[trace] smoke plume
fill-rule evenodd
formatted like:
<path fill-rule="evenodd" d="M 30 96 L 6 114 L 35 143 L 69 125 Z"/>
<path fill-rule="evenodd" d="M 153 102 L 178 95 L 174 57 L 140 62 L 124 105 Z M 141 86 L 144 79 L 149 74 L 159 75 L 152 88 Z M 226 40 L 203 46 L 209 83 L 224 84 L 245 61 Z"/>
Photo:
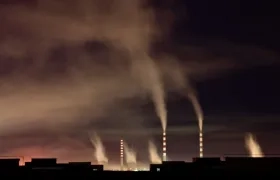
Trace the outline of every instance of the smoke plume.
<path fill-rule="evenodd" d="M 153 164 L 160 164 L 162 161 L 160 155 L 159 156 L 158 151 L 155 144 L 151 141 L 149 141 L 149 154 L 150 162 Z"/>
<path fill-rule="evenodd" d="M 259 143 L 258 144 L 256 137 L 252 134 L 250 133 L 245 136 L 245 146 L 249 153 L 251 157 L 264 157 L 264 155 L 260 146 Z"/>
<path fill-rule="evenodd" d="M 107 108 L 114 106 L 118 99 L 128 98 L 150 94 L 155 104 L 157 113 L 162 123 L 163 129 L 166 129 L 166 114 L 164 98 L 163 80 L 161 76 L 161 70 L 159 66 L 165 62 L 156 63 L 148 54 L 153 37 L 157 32 L 154 23 L 154 15 L 152 10 L 143 6 L 143 1 L 137 0 L 126 1 L 94 0 L 80 1 L 76 0 L 66 1 L 42 0 L 34 5 L 20 5 L 0 6 L 0 15 L 3 28 L 1 28 L 0 54 L 2 63 L 7 63 L 1 71 L 0 82 L 1 88 L 0 92 L 1 134 L 19 130 L 14 125 L 21 126 L 21 130 L 40 126 L 52 128 L 62 124 L 76 123 L 79 117 L 97 119 L 105 114 Z M 83 48 L 77 48 L 89 41 L 100 42 L 112 48 L 104 54 L 109 54 L 109 61 L 104 66 L 100 62 L 105 61 L 104 55 L 93 57 Z M 66 58 L 53 57 L 53 50 L 61 47 L 66 47 Z M 113 48 L 118 53 L 112 53 Z M 60 59 L 55 62 L 51 59 Z M 20 34 L 16 29 L 21 29 Z M 61 69 L 54 70 L 61 66 Z M 125 59 L 121 54 L 125 54 Z"/>
<path fill-rule="evenodd" d="M 203 127 L 203 112 L 199 102 L 196 96 L 194 96 L 196 95 L 190 92 L 188 95 L 189 98 L 194 108 L 195 112 L 197 116 L 199 129 L 202 133 Z"/>
<path fill-rule="evenodd" d="M 137 160 L 136 153 L 134 150 L 135 149 L 130 148 L 127 144 L 128 143 L 124 143 L 124 151 L 126 163 L 129 165 L 129 164 L 133 164 L 135 165 L 137 164 Z"/>
<path fill-rule="evenodd" d="M 98 137 L 96 133 L 92 139 L 91 137 L 91 141 L 95 149 L 94 155 L 96 159 L 99 164 L 108 163 L 108 159 L 106 155 L 105 149 L 99 136 Z"/>
<path fill-rule="evenodd" d="M 175 66 L 177 70 L 176 72 L 169 72 L 168 74 L 172 73 L 172 75 L 170 77 L 174 78 L 172 80 L 176 86 L 176 89 L 180 91 L 178 92 L 185 97 L 187 97 L 190 101 L 193 106 L 195 113 L 197 117 L 199 130 L 202 132 L 203 128 L 203 111 L 197 97 L 195 93 L 195 91 L 191 85 L 189 78 L 190 77 L 186 77 L 187 75 L 184 71 L 176 61 L 171 61 L 173 62 L 169 64 Z"/>
<path fill-rule="evenodd" d="M 118 134 L 124 130 L 116 128 L 124 118 L 112 117 L 111 110 L 117 106 L 119 114 L 126 113 L 127 107 L 120 106 L 120 102 L 127 99 L 135 101 L 139 97 L 148 97 L 153 100 L 157 115 L 160 119 L 164 131 L 166 129 L 167 117 L 165 102 L 167 91 L 180 92 L 189 88 L 187 76 L 191 75 L 196 77 L 215 72 L 221 68 L 229 68 L 224 53 L 230 52 L 229 56 L 235 55 L 234 59 L 241 59 L 242 63 L 250 56 L 252 60 L 261 59 L 268 59 L 269 51 L 264 55 L 247 55 L 248 50 L 244 49 L 240 52 L 241 46 L 237 45 L 225 48 L 225 44 L 215 46 L 210 53 L 200 48 L 172 44 L 165 50 L 166 54 L 150 56 L 151 44 L 162 29 L 157 27 L 155 21 L 155 11 L 144 4 L 144 0 L 34 0 L 30 1 L 13 1 L 8 5 L 0 4 L 0 114 L 0 128 L 1 144 L 4 144 L 0 154 L 6 155 L 43 156 L 54 156 L 65 161 L 73 160 L 84 161 L 92 157 L 92 148 L 84 145 L 81 141 L 71 138 L 67 145 L 64 140 L 57 140 L 57 136 L 65 133 L 74 132 L 82 136 L 85 128 L 100 129 L 99 124 L 106 126 L 113 126 L 111 134 Z M 126 115 L 127 122 L 134 125 L 142 119 L 142 114 L 133 115 Z M 176 58 L 171 55 L 172 49 L 176 49 L 177 54 L 182 54 Z M 196 110 L 200 120 L 200 129 L 202 129 L 202 113 Z M 256 52 L 260 53 L 260 49 L 251 48 L 251 52 Z M 33 138 L 22 139 L 22 133 Z M 222 60 L 213 64 L 212 60 L 216 61 L 217 55 Z M 18 140 L 11 140 L 10 136 L 19 136 Z M 199 60 L 212 59 L 209 64 Z M 177 59 L 188 59 L 184 64 Z M 48 140 L 48 136 L 54 136 L 54 140 Z M 164 24 L 164 29 L 169 29 L 169 25 Z M 32 142 L 32 147 L 23 149 L 23 147 L 29 146 Z M 56 153 L 57 145 L 61 151 Z M 164 21 L 171 18 L 164 16 Z M 139 133 L 146 133 L 145 129 Z M 185 132 L 185 128 L 178 131 Z M 43 147 L 41 151 L 42 144 L 48 144 Z"/>
<path fill-rule="evenodd" d="M 151 96 L 155 106 L 157 116 L 158 116 L 161 122 L 163 130 L 165 131 L 166 130 L 167 120 L 167 112 L 165 104 L 165 95 L 162 78 L 160 72 L 159 68 L 155 62 L 147 55 L 145 55 L 141 60 L 132 62 L 134 66 L 133 68 L 136 75 L 140 75 L 140 80 L 142 83 L 143 87 L 150 95 Z"/>

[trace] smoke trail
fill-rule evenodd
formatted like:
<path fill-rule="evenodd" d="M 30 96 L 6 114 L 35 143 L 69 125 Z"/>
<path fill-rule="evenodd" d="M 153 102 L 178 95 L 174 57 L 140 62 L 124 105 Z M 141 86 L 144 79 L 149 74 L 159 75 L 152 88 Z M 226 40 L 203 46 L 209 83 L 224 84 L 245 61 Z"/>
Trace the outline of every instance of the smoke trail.
<path fill-rule="evenodd" d="M 158 71 L 152 70 L 150 72 L 150 78 L 152 86 L 151 93 L 152 91 L 152 98 L 155 105 L 156 111 L 157 114 L 160 119 L 164 133 L 166 131 L 167 121 L 167 112 L 165 102 L 165 94 L 162 83 L 160 79 Z"/>
<path fill-rule="evenodd" d="M 133 62 L 132 67 L 132 71 L 140 81 L 143 87 L 146 91 L 150 93 L 153 102 L 155 107 L 156 113 L 159 118 L 160 119 L 163 131 L 167 130 L 166 129 L 167 121 L 167 112 L 165 104 L 165 94 L 163 85 L 159 68 L 158 68 L 156 63 L 147 55 L 142 56 L 140 55 L 137 57 L 139 58 L 139 56 L 144 58 L 139 59 L 137 59 Z"/>
<path fill-rule="evenodd" d="M 92 139 L 91 137 L 91 141 L 93 145 L 95 148 L 95 150 L 94 155 L 96 159 L 99 164 L 108 163 L 108 159 L 105 152 L 105 149 L 99 136 L 98 137 L 96 133 Z"/>
<path fill-rule="evenodd" d="M 155 145 L 152 141 L 149 141 L 149 154 L 150 162 L 153 164 L 160 164 L 162 161 L 160 155 L 159 156 L 158 151 Z"/>
<path fill-rule="evenodd" d="M 108 115 L 107 109 L 116 106 L 117 100 L 139 96 L 150 93 L 156 107 L 156 112 L 161 121 L 162 127 L 165 132 L 167 121 L 167 114 L 165 104 L 165 95 L 163 82 L 170 81 L 171 85 L 166 86 L 168 90 L 177 88 L 181 82 L 177 79 L 177 75 L 183 67 L 180 63 L 176 64 L 172 58 L 171 65 L 161 58 L 156 63 L 148 54 L 150 44 L 154 37 L 161 30 L 155 28 L 154 13 L 150 8 L 143 8 L 143 0 L 120 0 L 116 1 L 106 0 L 63 0 L 59 1 L 51 0 L 43 0 L 39 7 L 24 5 L 0 5 L 1 28 L 0 39 L 0 55 L 8 59 L 10 63 L 16 65 L 13 70 L 6 68 L 5 63 L 2 67 L 2 57 L 0 57 L 0 66 L 9 71 L 3 77 L 0 71 L 0 130 L 1 134 L 21 131 L 35 127 L 40 127 L 52 129 L 56 128 L 60 131 L 71 123 L 80 124 L 81 114 L 85 119 L 98 120 L 103 116 Z M 82 45 L 86 42 L 97 42 L 103 43 L 122 52 L 119 58 L 114 53 L 109 65 L 102 66 L 98 64 L 105 59 L 103 56 L 98 58 L 90 57 L 89 60 L 85 60 L 88 55 Z M 61 47 L 77 47 L 81 49 L 73 52 L 77 54 L 77 58 L 70 57 L 64 58 L 57 57 L 51 58 L 52 50 Z M 56 60 L 54 64 L 52 59 L 60 59 L 63 63 L 67 73 L 55 74 L 49 66 L 57 68 Z M 130 60 L 123 60 L 123 54 Z M 28 63 L 32 59 L 34 64 Z M 167 67 L 165 72 L 162 67 Z M 64 128 L 59 128 L 62 124 Z"/>
<path fill-rule="evenodd" d="M 197 98 L 194 94 L 195 93 L 190 92 L 189 94 L 188 92 L 188 96 L 194 108 L 195 112 L 196 113 L 198 122 L 199 129 L 202 133 L 203 127 L 203 112 L 199 102 Z"/>
<path fill-rule="evenodd" d="M 155 107 L 157 116 L 159 117 L 162 125 L 163 131 L 167 130 L 166 129 L 167 121 L 167 115 L 165 104 L 165 94 L 160 70 L 158 66 L 148 53 L 149 53 L 149 49 L 155 34 L 156 33 L 154 12 L 150 9 L 143 9 L 140 11 L 136 12 L 138 19 L 141 24 L 137 23 L 136 27 L 140 27 L 141 31 L 138 31 L 139 38 L 136 42 L 134 38 L 128 40 L 130 41 L 123 42 L 124 47 L 129 51 L 132 61 L 133 59 L 131 69 L 132 73 L 136 78 L 140 79 L 142 85 L 150 94 Z M 138 4 L 137 7 L 141 7 L 142 3 L 139 1 L 135 1 L 134 4 Z M 136 9 L 139 10 L 139 8 Z M 145 26 L 142 25 L 145 24 Z"/>
<path fill-rule="evenodd" d="M 0 12 L 4 29 L 1 29 L 2 35 L 5 39 L 0 42 L 0 46 L 5 46 L 5 48 L 0 48 L 0 53 L 10 57 L 23 59 L 28 56 L 32 56 L 36 61 L 34 66 L 28 67 L 32 73 L 36 72 L 41 73 L 41 68 L 48 64 L 49 56 L 49 52 L 52 48 L 67 45 L 72 45 L 81 44 L 87 41 L 92 40 L 104 42 L 108 44 L 112 44 L 115 48 L 123 50 L 131 57 L 132 72 L 146 89 L 151 95 L 156 107 L 157 114 L 160 118 L 164 131 L 166 128 L 166 113 L 164 99 L 164 92 L 159 70 L 154 62 L 149 55 L 147 55 L 153 36 L 158 32 L 155 30 L 154 15 L 151 9 L 143 7 L 143 1 L 139 0 L 120 0 L 116 1 L 102 0 L 87 0 L 83 1 L 73 0 L 65 1 L 41 0 L 38 7 L 33 7 L 16 5 L 7 7 L 0 5 Z M 90 72 L 94 72 L 96 66 L 95 62 L 86 67 Z M 10 33 L 12 29 L 22 29 L 22 34 Z M 130 72 L 122 73 L 127 77 L 131 77 Z M 73 65 L 78 66 L 80 62 L 78 58 Z M 93 83 L 93 89 L 102 89 Z M 119 60 L 114 60 L 114 64 L 120 64 Z M 123 82 L 119 81 L 120 84 L 115 85 L 121 87 Z M 79 52 L 80 56 L 84 56 L 84 52 Z M 138 69 L 135 75 L 133 69 Z M 85 69 L 81 69 L 82 75 Z M 121 92 L 127 91 L 122 88 Z M 111 96 L 117 95 L 113 92 Z M 28 37 L 28 42 L 24 39 Z M 12 113 L 16 115 L 22 113 Z M 24 87 L 19 89 L 26 89 Z M 119 73 L 118 71 L 114 76 Z"/>
<path fill-rule="evenodd" d="M 173 74 L 169 77 L 171 77 L 174 84 L 179 89 L 181 89 L 180 94 L 188 98 L 193 106 L 195 113 L 197 117 L 198 125 L 200 132 L 202 132 L 203 128 L 203 111 L 194 90 L 189 81 L 188 77 L 186 78 L 185 76 L 187 75 L 180 66 L 179 64 L 175 63 L 175 61 L 171 61 L 170 65 L 174 65 L 172 66 L 176 67 L 177 71 L 172 72 L 168 72 Z M 187 92 L 184 92 L 185 91 Z"/>
<path fill-rule="evenodd" d="M 189 90 L 187 96 L 191 102 L 194 108 L 195 113 L 197 117 L 198 122 L 199 134 L 199 157 L 202 158 L 203 156 L 203 150 L 204 152 L 203 145 L 203 112 L 200 104 L 197 97 L 195 95 L 193 89 L 189 86 L 188 85 Z M 185 87 L 187 87 L 186 85 Z"/>
<path fill-rule="evenodd" d="M 199 133 L 199 157 L 202 158 L 203 158 L 203 150 L 204 152 L 203 145 L 203 112 L 196 96 L 195 96 L 191 91 L 188 95 L 193 105 L 198 119 Z"/>
<path fill-rule="evenodd" d="M 48 123 L 52 124 L 74 120 L 91 107 L 91 112 L 85 113 L 95 116 L 102 116 L 108 107 L 114 106 L 117 98 L 143 96 L 143 87 L 139 87 L 139 81 L 131 78 L 130 68 L 122 64 L 121 58 L 114 58 L 106 68 L 102 67 L 92 58 L 89 63 L 82 58 L 87 55 L 85 51 L 75 52 L 79 55 L 70 66 L 69 59 L 61 60 L 66 62 L 64 68 L 68 69 L 75 68 L 75 73 L 71 72 L 63 73 L 61 77 L 53 73 L 48 67 L 50 59 L 49 55 L 53 48 L 64 46 L 77 46 L 89 41 L 98 41 L 113 45 L 117 49 L 124 50 L 124 54 L 132 54 L 131 61 L 135 61 L 138 51 L 142 54 L 148 52 L 151 35 L 154 28 L 151 20 L 152 12 L 142 7 L 142 0 L 120 0 L 116 1 L 104 0 L 93 0 L 83 1 L 73 0 L 65 1 L 43 0 L 39 7 L 24 5 L 0 6 L 1 24 L 6 28 L 1 28 L 1 36 L 0 47 L 5 46 L 5 48 L 0 48 L 0 54 L 12 61 L 17 60 L 11 64 L 25 64 L 26 59 L 34 58 L 34 64 L 28 64 L 28 68 L 15 67 L 8 72 L 14 77 L 3 78 L 1 73 L 0 82 L 1 90 L 0 94 L 1 130 L 13 129 L 18 130 L 14 124 L 28 128 L 32 122 L 41 121 L 36 126 Z M 122 66 L 121 70 L 111 74 L 115 70 L 115 66 Z M 43 77 L 47 81 L 36 81 L 38 77 Z M 21 33 L 14 32 L 15 29 L 22 29 Z M 145 74 L 144 69 L 141 74 Z M 103 60 L 103 57 L 97 59 Z M 49 77 L 55 77 L 55 80 Z M 98 119 L 94 117 L 90 119 Z"/>
<path fill-rule="evenodd" d="M 247 150 L 248 150 L 251 157 L 264 157 L 264 155 L 260 146 L 257 141 L 257 140 L 253 134 L 250 133 L 245 136 L 245 145 Z"/>
<path fill-rule="evenodd" d="M 125 143 L 124 144 L 124 152 L 127 165 L 128 164 L 132 164 L 136 165 L 137 163 L 137 161 L 136 152 Z"/>

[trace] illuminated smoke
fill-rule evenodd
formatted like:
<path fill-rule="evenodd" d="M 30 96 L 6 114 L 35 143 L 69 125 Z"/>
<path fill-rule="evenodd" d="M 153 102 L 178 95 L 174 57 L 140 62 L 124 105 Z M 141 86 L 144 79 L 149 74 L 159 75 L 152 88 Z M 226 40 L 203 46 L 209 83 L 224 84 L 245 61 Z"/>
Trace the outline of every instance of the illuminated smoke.
<path fill-rule="evenodd" d="M 150 44 L 156 31 L 154 25 L 153 10 L 143 7 L 143 0 L 120 0 L 116 1 L 102 0 L 92 0 L 84 1 L 72 0 L 67 1 L 41 0 L 38 7 L 25 5 L 0 6 L 1 23 L 5 24 L 1 30 L 2 36 L 6 38 L 0 42 L 0 54 L 17 59 L 24 64 L 26 57 L 31 56 L 35 63 L 29 66 L 11 73 L 13 77 L 6 79 L 1 79 L 1 86 L 6 88 L 1 98 L 1 127 L 6 130 L 15 127 L 14 124 L 30 124 L 39 119 L 40 123 L 34 123 L 38 126 L 44 123 L 57 124 L 77 119 L 85 109 L 91 108 L 90 116 L 102 116 L 106 108 L 114 105 L 116 98 L 122 98 L 140 96 L 149 92 L 156 106 L 157 114 L 160 118 L 163 130 L 166 130 L 166 114 L 164 98 L 163 82 L 158 66 L 148 54 Z M 50 62 L 50 52 L 54 47 L 80 45 L 88 41 L 97 41 L 106 43 L 127 54 L 130 58 L 129 66 L 124 67 L 119 58 L 114 58 L 108 68 L 101 67 L 93 60 L 83 60 L 86 55 L 84 51 L 78 51 L 79 57 L 74 59 L 73 66 L 66 64 L 67 73 L 60 77 L 49 72 L 42 71 Z M 44 76 L 48 81 L 37 81 L 31 78 Z M 21 29 L 23 33 L 10 33 L 12 29 Z M 121 70 L 115 70 L 121 65 Z M 116 71 L 113 75 L 109 73 Z M 142 93 L 144 88 L 146 92 Z"/>
<path fill-rule="evenodd" d="M 199 130 L 201 133 L 203 130 L 203 119 L 204 121 L 203 115 L 203 111 L 193 88 L 190 84 L 188 77 L 185 76 L 187 76 L 180 65 L 171 59 L 170 61 L 169 59 L 169 65 L 175 67 L 176 67 L 176 71 L 168 72 L 165 70 L 170 76 L 171 77 L 173 82 L 174 82 L 174 86 L 176 86 L 176 88 L 181 90 L 180 93 L 183 96 L 188 98 L 193 106 L 195 113 L 197 117 L 198 124 Z"/>
<path fill-rule="evenodd" d="M 120 100 L 142 96 L 149 94 L 154 102 L 157 115 L 160 119 L 164 131 L 166 129 L 167 119 L 163 86 L 168 90 L 178 90 L 182 82 L 177 76 L 181 76 L 181 69 L 186 69 L 184 65 L 172 59 L 170 65 L 163 59 L 153 60 L 148 54 L 153 35 L 161 30 L 154 27 L 153 11 L 142 7 L 143 0 L 120 0 L 116 1 L 106 0 L 82 0 L 42 0 L 38 7 L 34 4 L 28 7 L 28 3 L 21 5 L 0 5 L 1 28 L 0 39 L 0 66 L 4 68 L 7 73 L 0 73 L 0 135 L 31 131 L 37 128 L 56 132 L 76 130 L 76 126 L 83 126 L 84 120 L 99 121 L 100 117 L 109 116 L 108 109 L 119 106 Z M 97 57 L 89 55 L 83 46 L 84 42 L 99 42 L 113 49 L 117 53 L 109 51 L 105 53 L 110 55 L 110 63 L 103 65 L 98 64 L 106 59 L 103 54 Z M 67 57 L 60 59 L 60 57 L 51 57 L 53 49 L 65 48 Z M 57 67 L 58 62 L 63 62 L 63 72 L 56 73 L 48 66 Z M 2 56 L 8 59 L 9 64 L 16 65 L 10 69 L 2 65 Z M 130 116 L 131 123 L 136 124 L 135 116 Z M 78 54 L 72 58 L 71 53 Z M 73 51 L 73 47 L 79 49 Z M 191 66 L 186 66 L 191 70 Z"/>
<path fill-rule="evenodd" d="M 129 165 L 133 165 L 131 164 L 136 165 L 137 163 L 137 161 L 136 152 L 125 143 L 124 144 L 124 151 L 126 163 Z"/>
<path fill-rule="evenodd" d="M 204 152 L 203 143 L 203 112 L 201 107 L 197 98 L 194 94 L 195 93 L 189 92 L 188 95 L 189 98 L 192 103 L 198 120 L 199 132 L 199 157 L 202 158 L 203 156 L 203 150 Z"/>
<path fill-rule="evenodd" d="M 245 145 L 251 157 L 264 157 L 264 155 L 260 146 L 257 141 L 257 140 L 253 134 L 250 133 L 245 136 Z"/>
<path fill-rule="evenodd" d="M 202 132 L 203 128 L 203 112 L 199 102 L 197 98 L 194 94 L 195 93 L 189 93 L 188 96 L 193 106 L 197 117 L 199 130 Z"/>
<path fill-rule="evenodd" d="M 95 148 L 95 150 L 94 155 L 98 163 L 101 164 L 108 163 L 108 159 L 106 155 L 105 149 L 99 136 L 98 137 L 96 133 L 92 139 L 91 137 L 91 141 L 93 145 Z"/>
<path fill-rule="evenodd" d="M 140 78 L 141 83 L 142 81 L 142 86 L 149 92 L 155 106 L 157 116 L 158 116 L 161 122 L 162 128 L 164 132 L 166 130 L 167 120 L 167 112 L 165 104 L 165 94 L 163 85 L 159 68 L 158 68 L 156 63 L 147 55 L 139 56 L 143 58 L 133 62 L 132 67 L 133 73 Z"/>
<path fill-rule="evenodd" d="M 199 155 L 202 159 L 203 155 L 204 148 L 203 145 L 203 120 L 204 122 L 203 112 L 200 104 L 197 97 L 194 92 L 194 91 L 190 85 L 185 81 L 188 79 L 185 79 L 182 72 L 178 72 L 175 77 L 177 77 L 176 79 L 177 83 L 183 90 L 187 90 L 187 92 L 181 92 L 185 97 L 187 93 L 187 97 L 191 102 L 193 106 L 195 113 L 197 117 L 199 132 Z"/>
<path fill-rule="evenodd" d="M 137 32 L 138 37 L 137 40 L 133 37 L 126 39 L 129 41 L 122 42 L 124 47 L 129 51 L 132 60 L 132 64 L 131 69 L 133 75 L 141 81 L 141 85 L 146 89 L 152 98 L 156 111 L 157 116 L 159 117 L 162 125 L 163 131 L 167 130 L 166 129 L 167 121 L 167 113 L 165 105 L 165 94 L 160 70 L 158 66 L 148 53 L 149 53 L 149 48 L 156 30 L 154 23 L 154 16 L 153 12 L 149 9 L 142 10 L 138 8 L 134 8 L 137 9 L 136 15 L 138 22 L 136 26 L 142 30 Z M 133 4 L 133 6 L 139 7 L 143 6 L 141 2 L 136 0 Z"/>
<path fill-rule="evenodd" d="M 158 151 L 155 144 L 151 141 L 149 141 L 149 148 L 148 146 L 149 150 L 149 154 L 150 162 L 153 164 L 158 164 L 162 163 L 162 161 L 160 155 L 159 156 Z"/>
<path fill-rule="evenodd" d="M 157 114 L 160 119 L 164 133 L 166 131 L 167 121 L 167 112 L 165 102 L 165 94 L 162 82 L 160 79 L 158 71 L 156 71 L 156 68 L 150 68 L 150 71 L 148 71 L 150 74 L 151 85 L 152 89 L 151 90 L 152 94 L 152 98 L 155 105 L 156 111 Z M 153 67 L 155 66 L 151 66 L 149 67 Z"/>

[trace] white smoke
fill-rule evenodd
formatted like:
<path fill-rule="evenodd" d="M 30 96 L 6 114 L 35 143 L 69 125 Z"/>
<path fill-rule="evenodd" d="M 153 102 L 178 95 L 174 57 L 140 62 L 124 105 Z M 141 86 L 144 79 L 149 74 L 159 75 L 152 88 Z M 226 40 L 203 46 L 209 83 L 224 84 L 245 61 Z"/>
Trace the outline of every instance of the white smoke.
<path fill-rule="evenodd" d="M 16 60 L 15 64 L 25 64 L 25 59 L 30 56 L 35 61 L 27 68 L 15 69 L 8 78 L 1 79 L 0 99 L 1 119 L 1 130 L 14 129 L 15 124 L 28 128 L 30 123 L 37 126 L 47 123 L 51 125 L 73 120 L 85 113 L 97 117 L 104 114 L 105 109 L 114 105 L 116 98 L 122 98 L 138 96 L 147 93 L 151 95 L 156 107 L 156 111 L 161 121 L 164 131 L 166 127 L 166 115 L 163 84 L 159 67 L 148 54 L 150 44 L 155 33 L 154 17 L 152 9 L 143 7 L 143 0 L 120 0 L 116 1 L 104 0 L 89 0 L 85 1 L 73 0 L 68 1 L 42 0 L 36 6 L 20 5 L 0 6 L 1 25 L 1 36 L 6 38 L 0 41 L 0 55 Z M 48 72 L 41 71 L 49 64 L 50 52 L 53 48 L 63 46 L 74 46 L 88 41 L 99 41 L 113 45 L 116 49 L 126 52 L 130 58 L 129 66 L 123 66 L 123 62 L 117 58 L 113 60 L 109 67 L 102 67 L 94 60 L 85 60 L 86 54 L 82 51 L 76 52 L 80 55 L 73 62 L 74 66 L 67 66 L 67 74 L 59 77 Z M 44 76 L 48 81 L 38 81 L 34 78 Z M 15 33 L 14 29 L 20 29 L 22 33 Z M 85 111 L 90 108 L 91 112 Z M 41 123 L 33 123 L 39 121 Z"/>
<path fill-rule="evenodd" d="M 201 66 L 200 62 L 196 64 L 196 69 L 191 65 L 180 64 L 177 60 L 159 58 L 156 63 L 148 54 L 153 35 L 160 33 L 160 29 L 155 28 L 154 13 L 151 9 L 143 7 L 143 0 L 120 0 L 116 1 L 108 0 L 39 0 L 35 4 L 24 3 L 24 5 L 12 4 L 7 6 L 0 4 L 0 19 L 1 23 L 0 36 L 0 134 L 17 133 L 23 131 L 28 131 L 32 128 L 45 128 L 60 131 L 75 127 L 82 123 L 81 119 L 88 119 L 96 121 L 109 114 L 108 109 L 117 106 L 120 99 L 144 96 L 149 93 L 152 97 L 164 131 L 166 129 L 167 115 L 165 104 L 165 90 L 177 90 L 186 84 L 184 76 L 186 71 L 194 72 L 203 70 L 209 72 L 209 65 Z M 105 59 L 102 55 L 98 57 L 91 57 L 85 52 L 84 48 L 73 51 L 68 49 L 64 67 L 67 71 L 60 74 L 54 73 L 49 65 L 56 67 L 56 63 L 52 64 L 53 61 L 60 62 L 60 57 L 51 58 L 53 49 L 63 47 L 79 47 L 86 42 L 97 42 L 103 43 L 115 50 L 129 56 L 127 61 L 121 55 L 117 57 L 114 53 L 108 52 L 111 58 L 108 65 L 99 65 Z M 7 62 L 12 68 L 6 68 Z M 73 57 L 71 55 L 76 52 L 77 56 Z M 163 90 L 163 86 L 168 89 Z"/>
<path fill-rule="evenodd" d="M 161 164 L 162 162 L 160 155 L 159 156 L 158 151 L 155 144 L 151 141 L 149 141 L 149 145 L 148 150 L 149 148 L 149 154 L 150 162 L 153 164 Z"/>
<path fill-rule="evenodd" d="M 157 116 L 158 116 L 161 122 L 163 131 L 167 130 L 166 129 L 167 121 L 167 112 L 165 102 L 165 94 L 163 85 L 163 81 L 162 79 L 160 70 L 156 63 L 147 55 L 144 54 L 144 56 L 138 55 L 143 58 L 133 62 L 133 70 L 134 74 L 140 78 L 141 83 L 143 86 L 143 88 L 147 90 L 150 94 L 154 103 Z"/>
<path fill-rule="evenodd" d="M 250 133 L 245 136 L 245 146 L 249 153 L 251 157 L 264 157 L 264 155 L 260 146 L 259 143 L 258 144 L 256 137 L 252 134 Z"/>
<path fill-rule="evenodd" d="M 189 98 L 193 106 L 197 117 L 198 122 L 198 126 L 201 133 L 203 129 L 203 112 L 199 102 L 197 98 L 194 94 L 190 92 L 188 95 Z"/>
<path fill-rule="evenodd" d="M 95 150 L 94 155 L 96 159 L 99 164 L 108 163 L 108 157 L 106 155 L 105 149 L 101 140 L 99 136 L 98 137 L 96 133 L 91 139 L 91 141 L 93 145 L 95 148 Z"/>
<path fill-rule="evenodd" d="M 137 164 L 137 158 L 135 150 L 131 148 L 127 145 L 128 144 L 124 142 L 124 151 L 125 159 L 127 164 Z"/>

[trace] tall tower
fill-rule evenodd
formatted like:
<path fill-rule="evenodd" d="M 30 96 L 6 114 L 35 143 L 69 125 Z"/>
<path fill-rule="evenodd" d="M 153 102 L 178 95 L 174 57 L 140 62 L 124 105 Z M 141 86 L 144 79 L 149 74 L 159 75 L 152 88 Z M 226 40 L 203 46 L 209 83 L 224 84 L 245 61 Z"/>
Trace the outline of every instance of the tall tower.
<path fill-rule="evenodd" d="M 120 167 L 121 171 L 123 171 L 124 157 L 124 148 L 123 139 L 121 139 L 120 142 Z"/>
<path fill-rule="evenodd" d="M 203 158 L 203 133 L 202 128 L 199 132 L 199 157 L 202 158 Z"/>
<path fill-rule="evenodd" d="M 163 147 L 162 152 L 163 152 L 162 159 L 163 161 L 167 161 L 167 160 L 166 156 L 167 158 L 166 150 L 166 133 L 167 132 L 163 131 L 163 144 L 162 149 Z"/>

